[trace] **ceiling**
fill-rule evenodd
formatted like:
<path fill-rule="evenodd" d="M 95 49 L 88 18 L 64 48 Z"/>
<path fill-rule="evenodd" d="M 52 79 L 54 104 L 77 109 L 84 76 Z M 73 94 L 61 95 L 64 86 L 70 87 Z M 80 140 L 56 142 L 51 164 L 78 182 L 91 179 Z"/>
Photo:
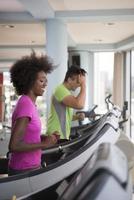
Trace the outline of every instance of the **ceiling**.
<path fill-rule="evenodd" d="M 67 24 L 68 36 L 68 46 L 71 48 L 77 48 L 81 47 L 86 48 L 90 51 L 104 50 L 115 50 L 115 51 L 127 49 L 134 47 L 134 0 L 74 0 L 6 0 L 0 0 L 0 69 L 2 70 L 9 67 L 10 63 L 18 58 L 31 52 L 31 48 L 35 49 L 39 53 L 45 52 L 46 37 L 45 32 L 45 20 L 48 18 L 55 18 L 63 20 Z"/>

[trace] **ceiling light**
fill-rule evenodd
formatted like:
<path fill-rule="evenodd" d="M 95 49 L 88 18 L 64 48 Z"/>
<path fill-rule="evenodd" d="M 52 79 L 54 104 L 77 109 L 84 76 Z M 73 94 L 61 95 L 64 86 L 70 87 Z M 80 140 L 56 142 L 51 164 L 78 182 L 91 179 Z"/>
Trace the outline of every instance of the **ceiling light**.
<path fill-rule="evenodd" d="M 14 28 L 16 26 L 12 25 L 7 24 L 9 25 L 3 24 L 5 25 L 1 25 L 1 27 L 8 28 Z"/>
<path fill-rule="evenodd" d="M 16 26 L 12 25 L 8 25 L 8 28 L 14 28 Z"/>
<path fill-rule="evenodd" d="M 105 25 L 110 26 L 112 26 L 116 24 L 112 22 L 107 22 L 109 23 L 105 23 Z"/>
<path fill-rule="evenodd" d="M 100 39 L 94 39 L 95 42 L 102 42 L 104 40 Z"/>

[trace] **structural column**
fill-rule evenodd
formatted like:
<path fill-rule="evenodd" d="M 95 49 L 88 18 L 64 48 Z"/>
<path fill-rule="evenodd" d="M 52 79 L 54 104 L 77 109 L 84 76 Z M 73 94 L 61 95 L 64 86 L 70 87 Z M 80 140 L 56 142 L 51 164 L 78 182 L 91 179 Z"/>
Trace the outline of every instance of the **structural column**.
<path fill-rule="evenodd" d="M 50 108 L 50 101 L 52 93 L 57 85 L 63 82 L 64 77 L 67 70 L 67 35 L 66 24 L 64 24 L 61 20 L 55 19 L 47 19 L 46 22 L 46 51 L 48 56 L 51 57 L 55 65 L 57 65 L 56 69 L 49 75 L 48 76 L 47 98 L 47 115 Z"/>
<path fill-rule="evenodd" d="M 0 73 L 0 122 L 3 122 L 4 114 L 5 98 L 4 100 L 4 92 L 3 79 L 3 73 Z"/>

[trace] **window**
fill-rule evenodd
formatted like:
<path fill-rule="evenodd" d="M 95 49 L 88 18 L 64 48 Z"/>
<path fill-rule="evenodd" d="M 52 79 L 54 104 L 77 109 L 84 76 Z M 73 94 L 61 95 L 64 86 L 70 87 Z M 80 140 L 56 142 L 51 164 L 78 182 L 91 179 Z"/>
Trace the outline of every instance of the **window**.
<path fill-rule="evenodd" d="M 16 100 L 17 102 L 18 97 L 15 93 L 15 92 L 14 88 L 10 82 L 10 76 L 9 72 L 3 72 L 3 78 L 4 76 L 3 81 L 5 82 L 3 82 L 5 94 L 5 102 L 4 117 L 4 121 L 3 121 L 6 125 L 11 126 L 11 118 L 14 107 L 16 104 Z M 46 121 L 47 123 L 46 115 L 47 117 L 46 112 L 47 107 L 46 100 L 46 91 L 43 95 L 43 96 L 37 98 L 36 104 L 37 102 L 38 111 L 40 116 L 42 127 L 42 133 L 45 133 L 46 131 Z"/>
<path fill-rule="evenodd" d="M 109 94 L 112 94 L 113 78 L 114 59 L 114 53 L 112 52 L 100 52 L 94 54 L 94 87 L 94 103 L 98 105 L 98 110 L 95 112 L 104 113 L 108 110 L 107 109 L 105 101 L 105 97 Z"/>
<path fill-rule="evenodd" d="M 132 139 L 134 139 L 134 51 L 132 51 L 132 52 L 131 56 L 132 54 L 131 61 L 131 101 L 130 99 L 131 105 L 131 131 Z"/>

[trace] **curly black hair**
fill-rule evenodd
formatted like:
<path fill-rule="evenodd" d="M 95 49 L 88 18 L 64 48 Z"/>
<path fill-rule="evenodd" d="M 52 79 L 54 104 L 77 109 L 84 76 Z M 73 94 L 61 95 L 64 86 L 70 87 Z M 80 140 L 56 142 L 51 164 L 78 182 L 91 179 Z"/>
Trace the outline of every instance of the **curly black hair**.
<path fill-rule="evenodd" d="M 71 65 L 73 66 L 69 67 L 66 73 L 64 81 L 67 81 L 70 76 L 70 78 L 73 77 L 75 75 L 81 75 L 85 76 L 86 72 L 87 73 L 84 69 L 79 67 L 80 66 L 75 65 Z"/>
<path fill-rule="evenodd" d="M 10 79 L 14 86 L 16 90 L 16 93 L 19 95 L 27 94 L 30 90 L 34 84 L 36 80 L 38 72 L 43 71 L 47 74 L 47 73 L 51 73 L 51 72 L 54 68 L 54 66 L 51 60 L 48 56 L 37 56 L 35 52 L 32 52 L 30 56 L 25 56 L 20 59 L 21 60 L 16 61 L 10 69 Z"/>

